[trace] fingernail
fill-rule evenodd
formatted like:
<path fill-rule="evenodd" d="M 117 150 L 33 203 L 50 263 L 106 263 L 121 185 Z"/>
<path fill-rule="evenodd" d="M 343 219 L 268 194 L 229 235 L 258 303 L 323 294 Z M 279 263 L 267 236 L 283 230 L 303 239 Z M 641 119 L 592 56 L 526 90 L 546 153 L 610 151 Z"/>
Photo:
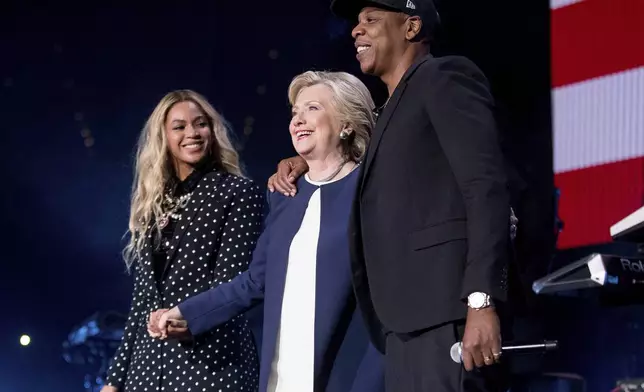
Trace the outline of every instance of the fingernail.
<path fill-rule="evenodd" d="M 290 176 L 289 175 L 288 180 L 292 182 L 293 181 L 296 179 L 292 176 Z"/>
<path fill-rule="evenodd" d="M 290 196 L 295 196 L 295 191 L 291 191 Z"/>

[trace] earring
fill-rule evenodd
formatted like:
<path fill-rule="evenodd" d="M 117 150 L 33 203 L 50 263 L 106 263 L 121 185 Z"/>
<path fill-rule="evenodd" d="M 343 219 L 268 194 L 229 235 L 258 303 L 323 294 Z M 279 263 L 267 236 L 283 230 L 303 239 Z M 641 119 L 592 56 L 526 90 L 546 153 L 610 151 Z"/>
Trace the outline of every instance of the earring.
<path fill-rule="evenodd" d="M 344 140 L 348 139 L 349 135 L 349 132 L 345 131 L 347 130 L 342 130 L 340 133 L 340 139 Z"/>

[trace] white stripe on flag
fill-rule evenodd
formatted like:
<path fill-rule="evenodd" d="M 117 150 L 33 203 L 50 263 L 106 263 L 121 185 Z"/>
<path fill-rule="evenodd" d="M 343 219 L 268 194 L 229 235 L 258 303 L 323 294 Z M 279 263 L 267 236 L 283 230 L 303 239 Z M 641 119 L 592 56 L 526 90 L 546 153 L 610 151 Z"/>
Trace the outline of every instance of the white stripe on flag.
<path fill-rule="evenodd" d="M 559 173 L 592 166 L 644 156 L 644 66 L 626 71 L 558 88 L 553 91 L 553 130 L 554 172 Z"/>
<path fill-rule="evenodd" d="M 550 0 L 550 7 L 553 11 L 555 9 L 564 7 L 569 5 L 583 1 L 584 0 Z"/>

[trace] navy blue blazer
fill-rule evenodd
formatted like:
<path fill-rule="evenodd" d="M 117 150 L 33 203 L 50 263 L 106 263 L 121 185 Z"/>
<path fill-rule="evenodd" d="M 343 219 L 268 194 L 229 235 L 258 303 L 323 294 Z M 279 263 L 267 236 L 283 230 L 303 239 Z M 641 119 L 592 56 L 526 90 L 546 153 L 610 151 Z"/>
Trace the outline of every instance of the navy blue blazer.
<path fill-rule="evenodd" d="M 258 241 L 249 269 L 229 282 L 189 299 L 178 305 L 193 334 L 198 335 L 243 313 L 258 303 L 264 300 L 264 319 L 260 366 L 260 391 L 266 391 L 275 351 L 281 315 L 282 300 L 291 241 L 299 229 L 311 196 L 317 189 L 321 188 L 321 218 L 316 271 L 316 300 L 314 371 L 315 391 L 336 392 L 367 392 L 384 391 L 384 368 L 382 355 L 372 346 L 352 289 L 348 230 L 350 213 L 360 170 L 355 170 L 341 180 L 320 186 L 312 185 L 303 177 L 298 180 L 298 194 L 294 197 L 286 197 L 278 193 L 272 193 L 269 198 L 270 210 L 265 223 L 265 228 Z"/>

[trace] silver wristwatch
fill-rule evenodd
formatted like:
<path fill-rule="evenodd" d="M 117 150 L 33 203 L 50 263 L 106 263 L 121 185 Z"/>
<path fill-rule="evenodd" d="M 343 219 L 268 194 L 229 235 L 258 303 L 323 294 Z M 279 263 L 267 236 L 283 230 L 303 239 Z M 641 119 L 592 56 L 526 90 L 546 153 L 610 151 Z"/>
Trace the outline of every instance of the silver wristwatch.
<path fill-rule="evenodd" d="M 477 310 L 483 309 L 492 306 L 491 298 L 488 294 L 481 292 L 474 292 L 467 296 L 468 302 L 468 307 Z"/>

